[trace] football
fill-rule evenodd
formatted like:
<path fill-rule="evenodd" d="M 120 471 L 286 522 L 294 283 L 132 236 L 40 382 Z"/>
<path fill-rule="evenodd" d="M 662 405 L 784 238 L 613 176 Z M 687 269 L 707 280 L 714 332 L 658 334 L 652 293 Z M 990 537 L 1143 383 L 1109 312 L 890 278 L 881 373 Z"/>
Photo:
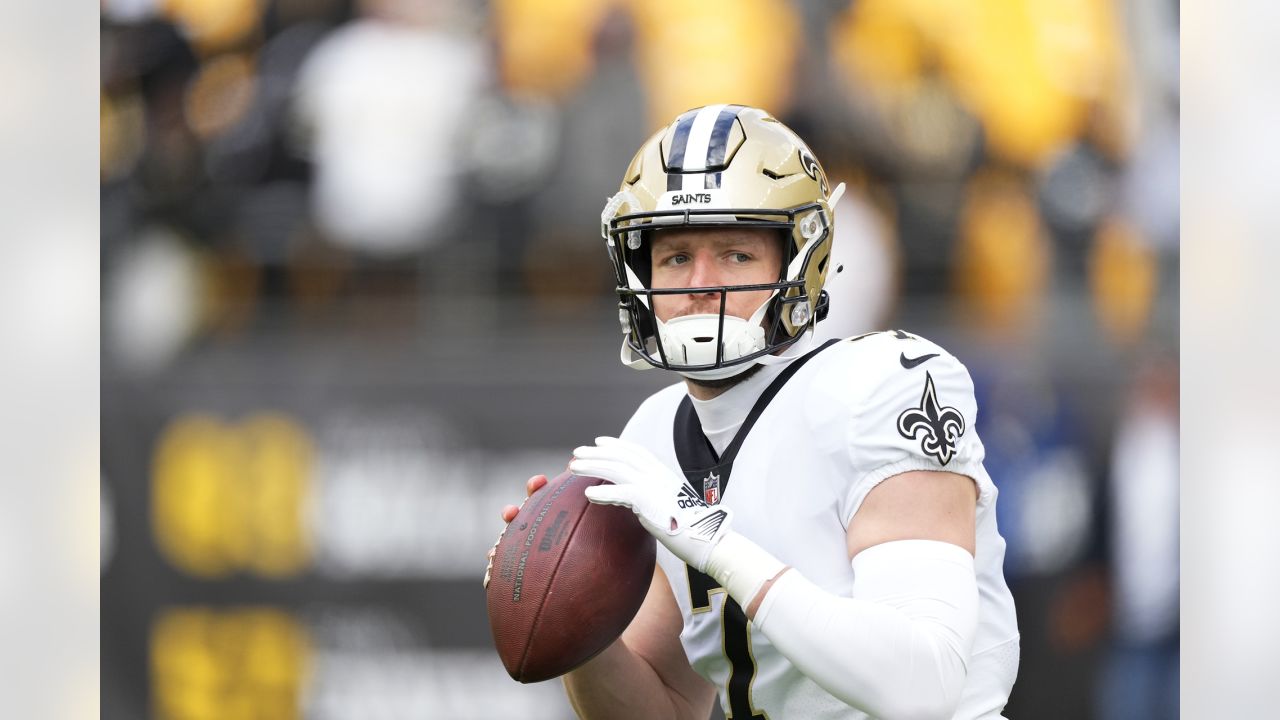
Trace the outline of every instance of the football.
<path fill-rule="evenodd" d="M 607 481 L 565 473 L 555 478 L 526 500 L 517 517 L 507 526 L 496 547 L 486 591 L 488 614 L 496 649 L 509 675 L 522 683 L 538 682 L 563 675 L 595 656 L 620 636 L 641 606 L 653 574 L 657 544 L 628 508 L 591 504 L 584 494 L 584 489 Z"/>

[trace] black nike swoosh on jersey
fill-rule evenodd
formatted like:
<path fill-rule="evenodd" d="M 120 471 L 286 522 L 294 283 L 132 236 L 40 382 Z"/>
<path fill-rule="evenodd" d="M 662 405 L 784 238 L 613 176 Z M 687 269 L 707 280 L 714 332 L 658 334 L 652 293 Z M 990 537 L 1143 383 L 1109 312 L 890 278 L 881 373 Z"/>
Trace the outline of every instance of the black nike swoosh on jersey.
<path fill-rule="evenodd" d="M 915 358 L 908 358 L 904 353 L 900 353 L 900 362 L 903 368 L 908 369 L 912 369 L 935 357 L 938 357 L 939 353 L 928 354 Z"/>

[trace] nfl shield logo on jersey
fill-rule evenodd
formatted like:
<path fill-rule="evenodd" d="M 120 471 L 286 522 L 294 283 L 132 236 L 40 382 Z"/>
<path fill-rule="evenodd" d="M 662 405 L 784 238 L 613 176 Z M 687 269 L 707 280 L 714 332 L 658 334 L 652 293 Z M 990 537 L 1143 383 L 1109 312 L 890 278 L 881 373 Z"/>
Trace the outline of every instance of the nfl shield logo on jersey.
<path fill-rule="evenodd" d="M 720 477 L 713 472 L 703 479 L 703 499 L 709 505 L 713 505 L 719 502 L 720 496 Z"/>

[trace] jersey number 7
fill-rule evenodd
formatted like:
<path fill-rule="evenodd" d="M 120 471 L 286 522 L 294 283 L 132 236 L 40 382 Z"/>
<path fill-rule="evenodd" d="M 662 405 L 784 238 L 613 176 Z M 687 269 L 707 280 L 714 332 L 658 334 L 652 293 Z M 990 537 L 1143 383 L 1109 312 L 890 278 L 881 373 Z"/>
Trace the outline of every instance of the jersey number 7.
<path fill-rule="evenodd" d="M 745 613 L 739 604 L 726 594 L 722 607 L 721 617 L 723 652 L 731 667 L 727 688 L 730 709 L 726 716 L 735 720 L 768 720 L 763 712 L 755 710 L 751 703 L 751 688 L 756 672 L 756 666 L 751 650 L 749 630 Z M 724 589 L 711 577 L 686 566 L 692 612 L 698 613 L 711 611 L 710 595 L 714 592 L 725 593 Z"/>

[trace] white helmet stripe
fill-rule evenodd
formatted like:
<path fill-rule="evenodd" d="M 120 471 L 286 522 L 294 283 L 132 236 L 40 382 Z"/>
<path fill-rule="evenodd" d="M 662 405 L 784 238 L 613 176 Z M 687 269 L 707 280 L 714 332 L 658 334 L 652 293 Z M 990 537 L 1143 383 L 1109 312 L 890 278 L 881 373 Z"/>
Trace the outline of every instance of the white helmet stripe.
<path fill-rule="evenodd" d="M 699 110 L 692 125 L 684 155 L 683 170 L 687 172 L 704 171 L 707 167 L 707 157 L 712 133 L 721 112 L 727 106 L 724 104 L 706 106 Z M 687 177 L 685 189 L 703 189 L 703 178 L 699 175 L 696 188 L 689 188 Z"/>

